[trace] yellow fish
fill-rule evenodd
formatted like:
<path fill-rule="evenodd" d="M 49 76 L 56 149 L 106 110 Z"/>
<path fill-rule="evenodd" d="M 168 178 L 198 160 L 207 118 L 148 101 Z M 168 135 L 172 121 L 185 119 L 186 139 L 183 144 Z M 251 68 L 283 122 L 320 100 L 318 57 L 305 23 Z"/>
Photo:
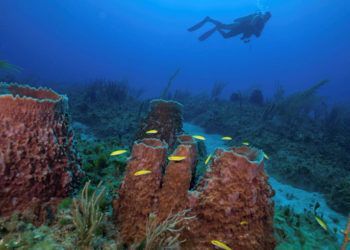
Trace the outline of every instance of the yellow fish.
<path fill-rule="evenodd" d="M 185 157 L 187 156 L 169 156 L 168 159 L 170 161 L 181 161 L 187 158 Z"/>
<path fill-rule="evenodd" d="M 225 140 L 227 141 L 232 140 L 232 137 L 228 136 L 225 136 L 220 139 Z"/>
<path fill-rule="evenodd" d="M 199 140 L 206 140 L 204 136 L 198 135 L 193 135 L 192 137 Z"/>
<path fill-rule="evenodd" d="M 317 216 L 315 216 L 315 218 L 318 223 L 323 229 L 327 231 L 328 229 L 327 225 L 326 224 L 322 219 Z"/>
<path fill-rule="evenodd" d="M 242 221 L 241 220 L 240 225 L 247 225 L 249 223 L 246 221 Z"/>
<path fill-rule="evenodd" d="M 250 145 L 249 142 L 243 142 L 242 144 L 246 146 L 249 146 Z"/>
<path fill-rule="evenodd" d="M 115 156 L 123 154 L 127 152 L 127 150 L 115 150 L 117 151 L 113 151 L 110 155 L 111 156 Z"/>
<path fill-rule="evenodd" d="M 205 165 L 207 165 L 210 160 L 212 156 L 211 154 L 210 154 L 205 161 Z"/>
<path fill-rule="evenodd" d="M 152 173 L 151 172 L 150 170 L 146 170 L 144 169 L 145 170 L 140 170 L 134 173 L 134 176 L 138 176 L 148 174 Z"/>
<path fill-rule="evenodd" d="M 149 134 L 155 134 L 159 132 L 156 130 L 149 130 L 144 133 Z"/>
<path fill-rule="evenodd" d="M 270 159 L 268 155 L 265 153 L 263 155 L 265 159 L 269 160 Z"/>
<path fill-rule="evenodd" d="M 211 244 L 220 248 L 220 249 L 229 250 L 233 250 L 229 247 L 224 243 L 220 241 L 216 240 L 212 240 L 211 243 Z"/>

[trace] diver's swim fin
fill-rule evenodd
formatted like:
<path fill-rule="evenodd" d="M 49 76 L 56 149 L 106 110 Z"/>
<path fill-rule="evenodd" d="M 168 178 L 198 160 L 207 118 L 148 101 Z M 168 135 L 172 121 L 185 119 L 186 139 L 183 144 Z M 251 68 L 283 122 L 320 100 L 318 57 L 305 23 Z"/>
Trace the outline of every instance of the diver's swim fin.
<path fill-rule="evenodd" d="M 203 41 L 205 40 L 213 34 L 217 29 L 215 26 L 214 28 L 208 31 L 199 37 L 198 40 Z"/>
<path fill-rule="evenodd" d="M 189 28 L 188 29 L 189 32 L 192 32 L 200 28 L 207 22 L 209 18 L 207 17 L 205 18 L 200 22 Z"/>

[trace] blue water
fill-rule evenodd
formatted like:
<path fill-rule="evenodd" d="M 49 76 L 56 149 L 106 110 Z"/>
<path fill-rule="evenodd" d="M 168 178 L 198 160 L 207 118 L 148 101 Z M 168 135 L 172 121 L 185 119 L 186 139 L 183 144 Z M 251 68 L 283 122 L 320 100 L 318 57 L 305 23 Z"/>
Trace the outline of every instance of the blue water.
<path fill-rule="evenodd" d="M 136 1 L 114 0 L 0 0 L 0 57 L 20 66 L 24 69 L 18 78 L 30 78 L 48 84 L 76 84 L 97 78 L 128 79 L 129 84 L 147 89 L 147 96 L 158 96 L 170 76 L 177 68 L 182 69 L 173 88 L 184 88 L 198 92 L 209 90 L 216 80 L 228 82 L 227 93 L 238 89 L 248 90 L 254 87 L 262 87 L 266 95 L 271 95 L 277 83 L 283 84 L 288 92 L 304 89 L 317 81 L 327 78 L 332 82 L 321 91 L 333 101 L 345 101 L 349 100 L 350 62 L 350 2 L 343 0 L 288 0 L 284 1 L 272 0 L 202 0 L 150 0 Z M 207 15 L 225 22 L 229 22 L 236 18 L 260 9 L 271 11 L 272 17 L 259 39 L 252 39 L 251 43 L 245 44 L 238 38 L 224 40 L 217 33 L 204 42 L 199 42 L 196 37 L 209 26 L 200 32 L 190 33 L 185 30 Z"/>

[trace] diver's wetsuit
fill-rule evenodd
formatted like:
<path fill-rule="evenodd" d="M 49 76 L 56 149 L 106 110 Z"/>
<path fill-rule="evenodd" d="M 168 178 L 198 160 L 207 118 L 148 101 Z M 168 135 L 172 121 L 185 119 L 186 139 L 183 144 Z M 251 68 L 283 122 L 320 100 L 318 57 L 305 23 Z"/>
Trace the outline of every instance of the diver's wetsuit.
<path fill-rule="evenodd" d="M 236 19 L 234 21 L 232 24 L 224 24 L 214 19 L 208 17 L 187 30 L 191 32 L 196 30 L 200 28 L 208 22 L 214 24 L 215 26 L 214 28 L 208 31 L 199 37 L 199 41 L 204 41 L 209 37 L 216 31 L 220 32 L 220 33 L 225 39 L 237 36 L 237 35 L 242 34 L 241 39 L 245 42 L 249 42 L 252 35 L 259 37 L 261 34 L 266 22 L 270 19 L 271 15 L 269 11 L 265 13 L 257 13 Z"/>

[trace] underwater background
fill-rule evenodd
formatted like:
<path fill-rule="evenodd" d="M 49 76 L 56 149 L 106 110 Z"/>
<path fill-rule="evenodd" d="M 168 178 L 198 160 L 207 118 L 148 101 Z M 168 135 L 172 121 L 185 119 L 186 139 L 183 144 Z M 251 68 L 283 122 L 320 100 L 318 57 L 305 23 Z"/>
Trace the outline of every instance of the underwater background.
<path fill-rule="evenodd" d="M 283 249 L 349 249 L 350 215 L 350 70 L 350 2 L 325 0 L 241 0 L 233 1 L 155 0 L 133 1 L 109 0 L 0 0 L 0 249 Z M 249 27 L 241 25 L 243 31 L 227 40 L 220 35 L 220 27 L 208 23 L 190 33 L 188 29 L 208 16 L 225 24 L 249 15 L 259 15 L 270 12 L 272 17 L 264 23 L 260 36 L 252 35 L 248 42 L 240 39 Z M 236 188 L 246 196 L 243 208 L 232 201 Z M 162 217 L 167 208 L 153 204 L 154 200 L 164 204 L 175 202 L 171 210 L 173 217 Z M 251 183 L 245 170 L 259 166 L 259 174 Z M 172 184 L 186 193 L 172 198 Z M 213 27 L 217 28 L 202 41 L 197 38 Z M 169 177 L 174 166 L 186 170 Z M 148 150 L 163 149 L 158 159 Z M 235 163 L 236 159 L 248 159 L 248 165 Z M 156 171 L 161 171 L 159 179 L 150 179 Z M 132 171 L 138 177 L 141 183 L 135 182 Z M 228 161 L 225 152 L 235 156 Z M 146 159 L 138 161 L 138 152 Z M 161 190 L 152 189 L 157 182 Z M 196 149 L 184 150 L 190 144 Z M 226 170 L 226 161 L 232 162 Z M 149 169 L 157 165 L 159 169 Z"/>
<path fill-rule="evenodd" d="M 2 56 L 23 67 L 23 75 L 40 78 L 48 82 L 56 82 L 69 84 L 81 82 L 97 78 L 110 78 L 127 79 L 132 85 L 145 87 L 148 96 L 153 96 L 159 93 L 168 77 L 178 68 L 183 69 L 177 80 L 176 88 L 187 88 L 197 93 L 203 90 L 210 90 L 212 83 L 217 80 L 229 82 L 227 90 L 247 89 L 258 86 L 270 95 L 274 92 L 276 83 L 282 83 L 288 92 L 295 91 L 321 78 L 331 79 L 333 84 L 322 91 L 336 100 L 347 101 L 346 91 L 349 75 L 346 69 L 349 64 L 350 23 L 350 5 L 347 1 L 311 0 L 306 2 L 301 0 L 287 1 L 260 0 L 238 1 L 158 1 L 154 0 L 134 2 L 128 1 L 52 1 L 38 0 L 34 2 L 2 0 L 1 5 L 2 12 L 0 29 L 2 36 L 0 47 Z M 239 17 L 253 13 L 259 9 L 271 11 L 272 17 L 267 24 L 260 39 L 252 39 L 251 44 L 243 44 L 238 38 L 224 40 L 217 34 L 203 43 L 196 41 L 196 35 L 185 31 L 207 15 L 228 23 Z"/>

